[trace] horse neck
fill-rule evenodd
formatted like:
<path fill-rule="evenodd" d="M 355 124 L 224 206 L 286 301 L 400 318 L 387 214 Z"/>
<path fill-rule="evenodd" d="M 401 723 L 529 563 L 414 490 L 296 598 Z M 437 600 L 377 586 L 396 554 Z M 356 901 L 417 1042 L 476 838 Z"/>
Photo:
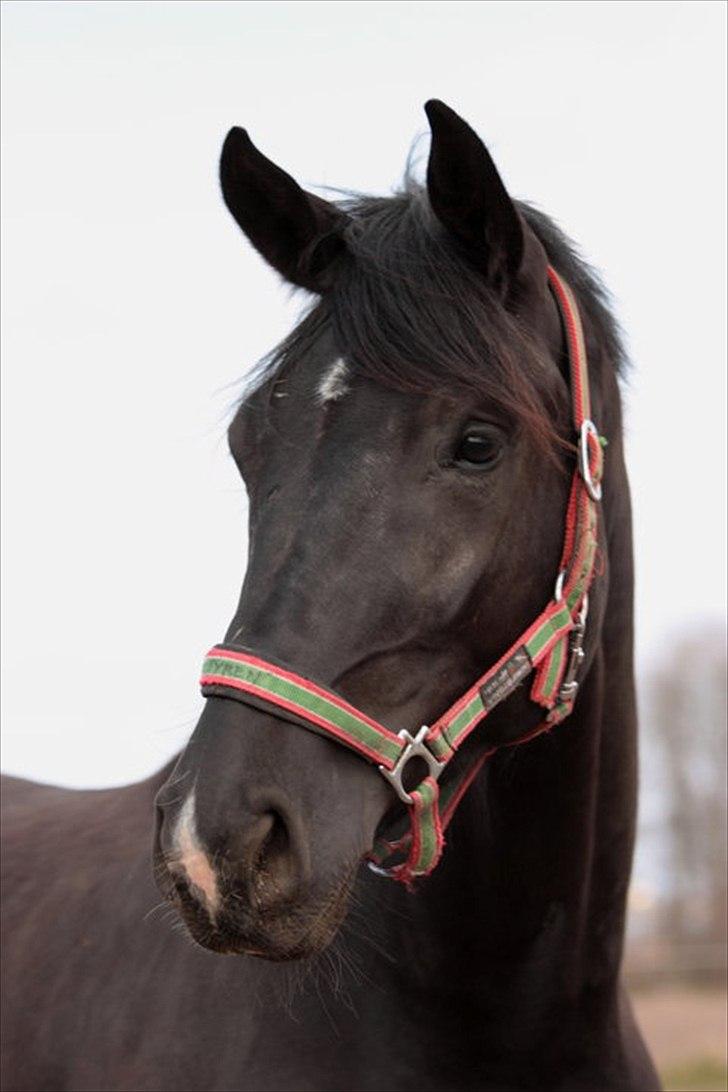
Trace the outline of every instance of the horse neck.
<path fill-rule="evenodd" d="M 407 925 L 393 924 L 400 945 L 415 945 L 414 959 L 400 962 L 403 974 L 413 974 L 424 989 L 470 991 L 474 1012 L 497 997 L 496 1009 L 507 1021 L 509 1010 L 532 1011 L 530 1023 L 559 1010 L 559 1004 L 583 1005 L 588 994 L 596 1004 L 609 1006 L 615 999 L 621 956 L 625 906 L 634 839 L 636 788 L 636 724 L 632 654 L 632 550 L 629 494 L 617 424 L 610 452 L 604 511 L 610 570 L 609 591 L 599 643 L 571 716 L 551 732 L 522 747 L 493 756 L 465 798 L 449 832 L 447 849 L 437 872 L 413 895 L 398 893 L 393 900 L 405 903 Z"/>

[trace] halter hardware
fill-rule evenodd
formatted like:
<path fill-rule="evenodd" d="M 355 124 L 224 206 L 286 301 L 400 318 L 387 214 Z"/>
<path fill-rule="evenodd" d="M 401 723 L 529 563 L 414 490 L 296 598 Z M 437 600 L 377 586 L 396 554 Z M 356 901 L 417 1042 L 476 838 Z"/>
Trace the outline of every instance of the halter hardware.
<path fill-rule="evenodd" d="M 405 746 L 391 771 L 384 765 L 377 766 L 380 772 L 393 788 L 401 800 L 407 805 L 411 805 L 413 801 L 412 795 L 404 788 L 402 777 L 406 766 L 412 758 L 421 757 L 427 764 L 430 776 L 437 782 L 445 768 L 444 763 L 437 758 L 425 744 L 425 740 L 430 730 L 429 726 L 423 725 L 414 738 L 405 728 L 398 733 Z"/>
<path fill-rule="evenodd" d="M 590 419 L 586 419 L 582 422 L 579 434 L 578 455 L 578 469 L 588 493 L 592 500 L 598 503 L 602 497 L 602 491 L 601 484 L 594 481 L 591 468 L 591 458 L 589 448 L 590 438 L 594 444 L 601 446 L 601 439 L 594 423 Z"/>
<path fill-rule="evenodd" d="M 583 647 L 586 628 L 586 621 L 588 614 L 588 595 L 585 594 L 577 620 L 571 631 L 569 641 L 569 658 L 559 691 L 558 698 L 559 702 L 573 702 L 579 687 L 579 683 L 576 677 L 586 654 Z"/>
<path fill-rule="evenodd" d="M 533 672 L 530 700 L 547 710 L 542 723 L 505 746 L 519 745 L 550 729 L 571 713 L 579 686 L 577 676 L 585 658 L 584 642 L 588 609 L 588 592 L 595 570 L 604 442 L 592 420 L 586 350 L 577 303 L 567 283 L 549 266 L 548 280 L 563 321 L 570 367 L 573 423 L 577 440 L 577 456 L 566 514 L 563 551 L 552 599 L 523 634 L 432 726 L 423 725 L 414 737 L 405 729 L 397 734 L 348 703 L 341 695 L 236 645 L 217 645 L 208 653 L 200 681 L 203 695 L 230 698 L 256 706 L 273 706 L 278 716 L 324 735 L 374 763 L 408 810 L 385 837 L 379 837 L 367 859 L 373 870 L 407 884 L 433 870 L 442 854 L 445 831 L 459 803 L 484 763 L 498 748 L 493 746 L 466 765 L 459 764 L 440 791 L 439 780 L 458 750 L 483 719 Z M 403 775 L 408 762 L 417 756 L 427 764 L 428 775 L 410 792 L 403 785 Z M 401 863 L 387 864 L 399 856 Z"/>
<path fill-rule="evenodd" d="M 567 569 L 561 569 L 558 574 L 555 584 L 554 593 L 554 602 L 558 603 L 562 601 L 563 597 L 564 582 L 567 574 Z"/>

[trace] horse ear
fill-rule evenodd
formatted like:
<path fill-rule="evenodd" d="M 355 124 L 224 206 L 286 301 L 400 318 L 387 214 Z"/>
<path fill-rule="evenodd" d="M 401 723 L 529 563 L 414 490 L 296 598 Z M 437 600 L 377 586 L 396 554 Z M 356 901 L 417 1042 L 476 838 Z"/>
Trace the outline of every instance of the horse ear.
<path fill-rule="evenodd" d="M 500 177 L 488 150 L 472 128 L 450 108 L 439 100 L 429 100 L 424 107 L 433 133 L 427 172 L 427 184 L 430 203 L 437 218 L 462 247 L 468 260 L 484 273 L 492 283 L 506 294 L 519 273 L 524 257 L 525 243 L 523 222 Z"/>
<path fill-rule="evenodd" d="M 220 164 L 220 178 L 223 197 L 230 212 L 250 241 L 268 263 L 290 282 L 317 293 L 322 293 L 331 285 L 335 260 L 346 248 L 340 232 L 349 218 L 333 205 L 305 191 L 286 173 L 263 155 L 253 144 L 245 130 L 235 127 L 230 130 L 223 145 Z"/>

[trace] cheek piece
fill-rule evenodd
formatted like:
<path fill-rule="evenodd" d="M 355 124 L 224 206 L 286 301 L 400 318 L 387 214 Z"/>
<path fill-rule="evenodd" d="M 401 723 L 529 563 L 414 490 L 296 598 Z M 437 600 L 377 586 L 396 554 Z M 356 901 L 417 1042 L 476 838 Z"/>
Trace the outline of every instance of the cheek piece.
<path fill-rule="evenodd" d="M 576 301 L 567 283 L 549 266 L 549 283 L 562 318 L 569 358 L 573 425 L 576 438 L 576 463 L 566 512 L 563 550 L 553 597 L 534 621 L 493 666 L 430 726 L 424 725 L 413 735 L 407 730 L 396 733 L 364 714 L 337 694 L 281 666 L 258 657 L 250 650 L 230 644 L 217 645 L 208 653 L 203 666 L 201 685 L 203 695 L 231 698 L 264 709 L 354 750 L 377 767 L 407 809 L 403 817 L 388 828 L 387 837 L 378 837 L 367 859 L 376 872 L 410 885 L 415 878 L 430 873 L 438 863 L 444 846 L 444 833 L 459 803 L 485 761 L 499 748 L 492 747 L 467 764 L 458 763 L 439 786 L 440 780 L 463 743 L 493 709 L 533 672 L 530 699 L 546 711 L 542 723 L 505 746 L 517 746 L 552 728 L 572 712 L 578 688 L 577 674 L 584 656 L 583 645 L 588 609 L 588 590 L 594 574 L 604 443 L 591 419 L 588 371 L 583 331 Z M 407 792 L 402 779 L 406 765 L 414 756 L 424 760 L 429 771 L 419 785 Z"/>

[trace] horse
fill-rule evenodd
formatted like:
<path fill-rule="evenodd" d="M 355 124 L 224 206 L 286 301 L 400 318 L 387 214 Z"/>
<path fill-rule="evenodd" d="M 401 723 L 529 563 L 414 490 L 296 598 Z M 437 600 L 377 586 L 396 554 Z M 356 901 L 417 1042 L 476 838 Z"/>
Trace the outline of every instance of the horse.
<path fill-rule="evenodd" d="M 307 192 L 234 127 L 224 143 L 220 166 L 223 200 L 247 239 L 286 282 L 312 294 L 311 305 L 291 334 L 254 372 L 229 427 L 230 449 L 249 494 L 249 556 L 239 601 L 222 646 L 234 664 L 296 685 L 302 695 L 397 740 L 399 773 L 362 756 L 268 691 L 208 684 L 202 715 L 182 755 L 144 783 L 100 791 L 75 791 L 8 779 L 5 789 L 4 1079 L 7 1092 L 118 1090 L 501 1092 L 505 1090 L 652 1090 L 661 1087 L 633 1016 L 620 971 L 635 827 L 637 771 L 630 496 L 623 455 L 619 379 L 626 358 L 603 284 L 554 222 L 534 206 L 511 198 L 485 145 L 471 127 L 443 102 L 425 104 L 432 136 L 425 183 L 407 174 L 401 190 L 384 198 L 349 194 L 331 202 Z M 569 716 L 545 718 L 519 668 L 472 730 L 440 780 L 471 770 L 428 867 L 401 870 L 408 837 L 388 836 L 441 769 L 417 733 L 471 685 L 561 593 L 557 580 L 571 490 L 587 483 L 596 517 L 588 618 L 567 616 L 564 675 Z M 603 470 L 598 493 L 573 436 L 568 324 L 552 288 L 566 284 L 579 317 Z M 371 858 L 382 837 L 396 863 Z"/>

